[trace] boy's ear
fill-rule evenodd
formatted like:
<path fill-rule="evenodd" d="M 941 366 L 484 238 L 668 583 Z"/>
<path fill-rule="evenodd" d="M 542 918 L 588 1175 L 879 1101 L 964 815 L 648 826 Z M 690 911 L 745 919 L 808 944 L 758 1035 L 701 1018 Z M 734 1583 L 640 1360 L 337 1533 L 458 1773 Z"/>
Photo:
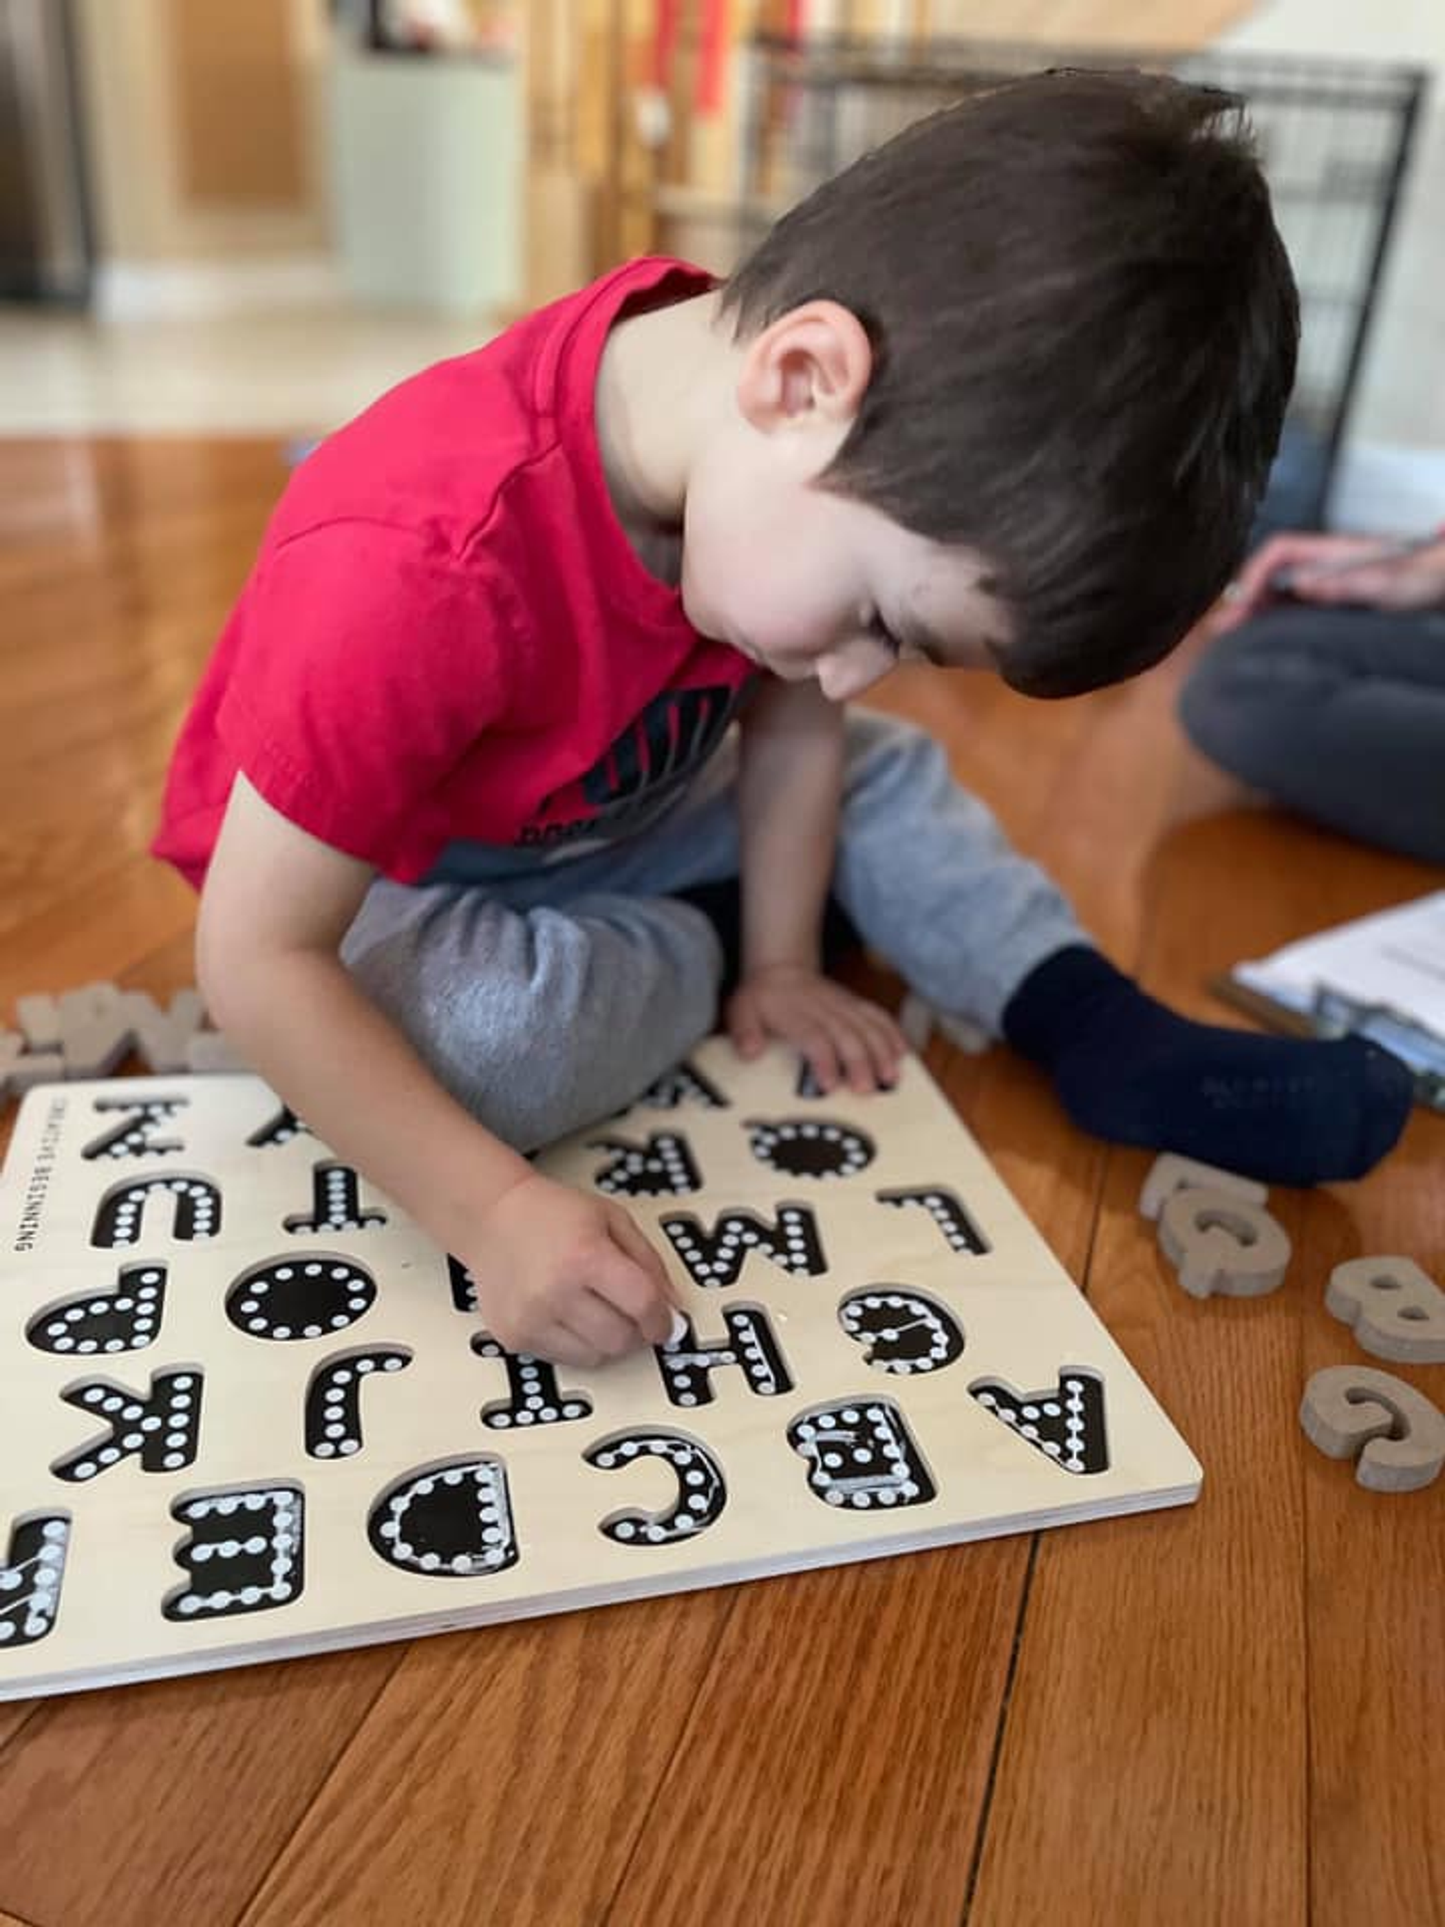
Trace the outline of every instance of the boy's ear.
<path fill-rule="evenodd" d="M 751 426 L 763 432 L 790 426 L 847 426 L 858 413 L 873 370 L 873 352 L 866 330 L 850 309 L 830 300 L 813 300 L 777 318 L 746 344 L 738 379 L 737 398 L 740 411 Z"/>

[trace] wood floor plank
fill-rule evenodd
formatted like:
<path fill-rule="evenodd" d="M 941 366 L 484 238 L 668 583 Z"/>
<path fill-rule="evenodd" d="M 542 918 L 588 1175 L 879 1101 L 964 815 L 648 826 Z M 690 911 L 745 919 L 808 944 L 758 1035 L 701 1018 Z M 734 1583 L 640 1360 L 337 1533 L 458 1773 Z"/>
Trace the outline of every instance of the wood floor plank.
<path fill-rule="evenodd" d="M 44 1702 L 0 1758 L 0 1904 L 49 1927 L 151 1927 L 164 1918 L 230 1926 L 300 1820 L 400 1658 L 397 1649 L 375 1648 L 306 1661 L 83 1694 Z"/>
<path fill-rule="evenodd" d="M 0 1704 L 0 1749 L 4 1748 L 21 1730 L 37 1706 L 35 1702 L 23 1701 Z"/>
<path fill-rule="evenodd" d="M 1347 1780 L 1388 1779 L 1397 1744 L 1362 1758 L 1365 1739 L 1383 1740 L 1384 1707 L 1371 1691 L 1369 1727 L 1340 1716 L 1342 1676 L 1316 1642 L 1321 1612 L 1336 1642 L 1359 1654 L 1361 1633 L 1350 1610 L 1323 1601 L 1346 1590 L 1358 1615 L 1374 1581 L 1368 1561 L 1334 1575 L 1312 1544 L 1319 1474 L 1296 1417 L 1324 1283 L 1314 1253 L 1358 1247 L 1371 1212 L 1420 1229 L 1421 1157 L 1445 1155 L 1442 1120 L 1416 1117 L 1405 1153 L 1361 1184 L 1319 1193 L 1276 1192 L 1271 1207 L 1295 1237 L 1298 1255 L 1283 1290 L 1264 1301 L 1190 1301 L 1172 1279 L 1135 1204 L 1147 1157 L 1121 1153 L 1111 1162 L 1105 1213 L 1090 1270 L 1091 1301 L 1206 1465 L 1204 1495 L 1194 1512 L 1118 1522 L 1041 1541 L 969 1927 L 1042 1919 L 1063 1890 L 1080 1919 L 1163 1919 L 1178 1927 L 1240 1919 L 1284 1927 L 1310 1919 L 1311 1845 L 1321 1855 L 1319 1818 L 1311 1821 L 1311 1741 Z M 1238 811 L 1184 823 L 1153 850 L 1140 880 L 1155 905 L 1144 974 L 1149 987 L 1176 1004 L 1217 1018 L 1204 987 L 1209 972 L 1319 926 L 1429 887 L 1424 872 L 1339 845 L 1272 814 Z M 1411 1557 L 1409 1534 L 1377 1512 L 1371 1522 L 1389 1539 L 1399 1582 L 1393 1603 L 1409 1625 L 1398 1687 L 1412 1677 L 1439 1725 L 1438 1670 L 1422 1667 L 1423 1653 L 1440 1642 L 1439 1539 Z M 1377 1919 L 1381 1888 L 1333 1853 L 1329 1898 L 1314 1869 L 1316 1917 Z M 1434 1849 L 1402 1844 L 1379 1793 L 1372 1813 L 1401 1891 L 1423 1894 Z M 1432 1798 L 1426 1776 L 1439 1750 L 1411 1728 L 1410 1811 L 1418 1819 Z"/>
<path fill-rule="evenodd" d="M 385 1927 L 409 1918 L 433 1927 L 579 1927 L 599 1920 L 637 1834 L 665 1823 L 655 1789 L 688 1718 L 700 1681 L 741 1593 L 719 1591 L 651 1600 L 414 1643 L 364 1722 L 342 1762 L 244 1915 L 243 1927 Z"/>

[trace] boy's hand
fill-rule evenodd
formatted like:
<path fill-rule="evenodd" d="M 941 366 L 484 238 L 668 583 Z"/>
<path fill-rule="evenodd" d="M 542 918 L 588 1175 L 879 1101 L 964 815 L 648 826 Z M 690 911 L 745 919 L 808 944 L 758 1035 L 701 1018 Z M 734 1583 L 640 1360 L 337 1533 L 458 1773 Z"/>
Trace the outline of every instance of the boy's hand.
<path fill-rule="evenodd" d="M 488 1210 L 477 1233 L 458 1254 L 475 1278 L 479 1310 L 488 1329 L 508 1350 L 586 1369 L 647 1344 L 663 1344 L 669 1339 L 676 1297 L 662 1261 L 622 1206 L 610 1200 L 589 1197 L 539 1174 L 511 1186 Z"/>
<path fill-rule="evenodd" d="M 757 1057 L 769 1036 L 784 1039 L 803 1051 L 822 1090 L 830 1091 L 843 1081 L 860 1094 L 893 1084 L 908 1047 L 894 1019 L 885 1011 L 806 966 L 774 965 L 748 972 L 726 1006 L 726 1026 L 741 1057 Z"/>

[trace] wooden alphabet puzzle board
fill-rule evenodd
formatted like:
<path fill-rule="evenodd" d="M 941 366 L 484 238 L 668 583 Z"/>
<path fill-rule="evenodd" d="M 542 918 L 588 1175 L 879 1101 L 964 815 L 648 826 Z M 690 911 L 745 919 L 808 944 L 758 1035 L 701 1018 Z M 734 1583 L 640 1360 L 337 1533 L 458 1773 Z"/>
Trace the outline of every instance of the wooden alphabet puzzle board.
<path fill-rule="evenodd" d="M 0 1700 L 259 1661 L 779 1573 L 1193 1500 L 1201 1468 L 915 1059 L 888 1095 L 819 1097 L 783 1051 L 746 1065 L 714 1038 L 628 1113 L 547 1153 L 540 1168 L 623 1201 L 670 1265 L 690 1320 L 679 1340 L 585 1374 L 506 1354 L 479 1326 L 469 1276 L 307 1132 L 257 1078 L 140 1078 L 42 1086 L 26 1095 L 0 1188 Z"/>

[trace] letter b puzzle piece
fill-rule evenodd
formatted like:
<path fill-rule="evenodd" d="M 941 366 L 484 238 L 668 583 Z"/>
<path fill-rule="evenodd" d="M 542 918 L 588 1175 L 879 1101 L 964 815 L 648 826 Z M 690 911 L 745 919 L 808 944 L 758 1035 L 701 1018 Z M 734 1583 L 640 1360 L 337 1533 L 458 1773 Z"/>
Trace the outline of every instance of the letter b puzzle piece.
<path fill-rule="evenodd" d="M 1357 1483 L 1372 1490 L 1398 1492 L 1429 1486 L 1445 1464 L 1445 1417 L 1423 1394 L 1393 1376 L 1368 1367 L 1349 1365 L 1325 1368 L 1309 1379 L 1300 1410 L 1300 1421 L 1309 1439 L 1329 1457 L 1343 1459 L 1358 1455 Z"/>
<path fill-rule="evenodd" d="M 1183 1289 L 1199 1299 L 1218 1293 L 1234 1296 L 1262 1296 L 1274 1290 L 1283 1280 L 1291 1252 L 1290 1239 L 1275 1219 L 1261 1206 L 1223 1190 L 1182 1188 L 1166 1201 L 1159 1217 L 1159 1242 L 1170 1262 L 1178 1268 Z"/>
<path fill-rule="evenodd" d="M 1353 1329 L 1358 1342 L 1366 1351 L 1397 1363 L 1445 1363 L 1445 1292 L 1441 1291 L 1418 1265 L 1404 1256 L 1362 1257 L 1336 1266 L 1331 1274 L 1325 1300 L 1328 1311 Z"/>

